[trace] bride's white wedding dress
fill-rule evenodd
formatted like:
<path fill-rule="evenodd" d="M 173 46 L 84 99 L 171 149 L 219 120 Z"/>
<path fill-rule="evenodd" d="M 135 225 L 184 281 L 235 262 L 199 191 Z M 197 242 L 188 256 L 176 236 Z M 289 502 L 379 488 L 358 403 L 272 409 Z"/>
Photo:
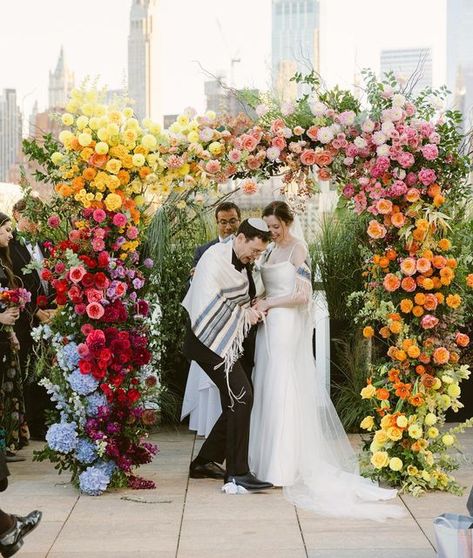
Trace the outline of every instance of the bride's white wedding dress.
<path fill-rule="evenodd" d="M 325 387 L 325 378 L 318 378 L 312 351 L 312 321 L 310 311 L 311 291 L 306 268 L 301 267 L 307 254 L 304 242 L 297 241 L 287 248 L 274 248 L 266 262 L 261 267 L 261 275 L 267 297 L 283 306 L 271 308 L 257 335 L 253 375 L 254 389 L 254 403 L 251 421 L 249 455 L 251 469 L 258 477 L 283 487 L 286 497 L 296 505 L 327 516 L 365 518 L 382 521 L 388 517 L 401 517 L 405 512 L 400 506 L 381 504 L 376 501 L 394 498 L 397 490 L 383 489 L 371 481 L 360 476 L 357 459 Z"/>

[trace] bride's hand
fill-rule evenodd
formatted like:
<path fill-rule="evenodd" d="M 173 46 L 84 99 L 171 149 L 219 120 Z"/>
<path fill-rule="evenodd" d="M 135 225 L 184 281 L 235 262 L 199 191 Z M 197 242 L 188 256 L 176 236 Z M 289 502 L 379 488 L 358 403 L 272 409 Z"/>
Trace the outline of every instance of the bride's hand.
<path fill-rule="evenodd" d="M 262 313 L 266 314 L 269 309 L 269 305 L 266 299 L 261 299 L 259 300 L 258 300 L 254 307 L 257 311 Z"/>

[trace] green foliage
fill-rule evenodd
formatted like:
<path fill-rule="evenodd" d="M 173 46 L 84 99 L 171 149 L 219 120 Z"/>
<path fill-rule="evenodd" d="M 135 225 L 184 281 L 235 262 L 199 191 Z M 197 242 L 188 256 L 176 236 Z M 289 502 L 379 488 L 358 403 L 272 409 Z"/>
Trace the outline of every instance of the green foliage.
<path fill-rule="evenodd" d="M 51 133 L 48 133 L 43 136 L 41 145 L 36 139 L 24 139 L 22 143 L 23 152 L 28 160 L 36 161 L 45 171 L 35 170 L 35 179 L 41 182 L 51 182 L 56 183 L 60 181 L 60 177 L 57 172 L 57 168 L 51 160 L 51 156 L 54 152 L 58 151 L 60 147 L 56 139 L 54 139 Z"/>

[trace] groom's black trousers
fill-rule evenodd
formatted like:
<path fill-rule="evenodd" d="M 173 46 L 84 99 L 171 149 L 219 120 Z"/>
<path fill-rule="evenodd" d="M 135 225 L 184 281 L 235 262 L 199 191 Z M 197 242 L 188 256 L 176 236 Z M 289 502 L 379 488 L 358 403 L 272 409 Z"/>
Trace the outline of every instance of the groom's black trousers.
<path fill-rule="evenodd" d="M 217 386 L 220 392 L 222 413 L 201 448 L 199 456 L 202 460 L 222 463 L 226 458 L 226 470 L 228 475 L 241 475 L 249 472 L 248 453 L 250 422 L 250 418 L 253 402 L 253 390 L 250 379 L 240 360 L 235 363 L 229 374 L 229 382 L 232 393 L 236 395 L 243 394 L 241 398 L 233 403 L 233 409 L 229 408 L 231 403 L 226 377 L 223 365 L 215 369 L 214 364 L 196 361 Z"/>

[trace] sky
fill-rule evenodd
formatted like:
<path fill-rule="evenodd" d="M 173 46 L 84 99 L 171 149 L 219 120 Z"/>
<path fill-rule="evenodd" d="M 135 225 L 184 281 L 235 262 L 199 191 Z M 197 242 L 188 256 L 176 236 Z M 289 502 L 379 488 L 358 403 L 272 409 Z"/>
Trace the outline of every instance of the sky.
<path fill-rule="evenodd" d="M 123 85 L 127 67 L 127 45 L 129 12 L 132 0 L 83 0 L 79 3 L 68 0 L 0 0 L 2 31 L 0 35 L 0 88 L 17 88 L 19 106 L 27 116 L 37 99 L 41 110 L 47 106 L 48 72 L 54 69 L 63 44 L 68 65 L 74 70 L 77 84 L 88 76 L 113 89 Z M 206 78 L 203 68 L 213 74 L 224 72 L 233 85 L 268 89 L 270 81 L 271 41 L 271 0 L 157 0 L 158 58 L 157 62 L 161 86 L 162 114 L 177 114 L 190 105 L 201 111 L 205 109 L 203 82 Z M 321 16 L 326 23 L 321 32 L 321 73 L 328 85 L 352 86 L 355 72 L 368 65 L 377 70 L 380 49 L 419 46 L 429 46 L 433 49 L 434 65 L 433 71 L 434 85 L 445 81 L 444 22 L 445 0 L 321 0 Z M 232 65 L 231 59 L 240 60 Z"/>

